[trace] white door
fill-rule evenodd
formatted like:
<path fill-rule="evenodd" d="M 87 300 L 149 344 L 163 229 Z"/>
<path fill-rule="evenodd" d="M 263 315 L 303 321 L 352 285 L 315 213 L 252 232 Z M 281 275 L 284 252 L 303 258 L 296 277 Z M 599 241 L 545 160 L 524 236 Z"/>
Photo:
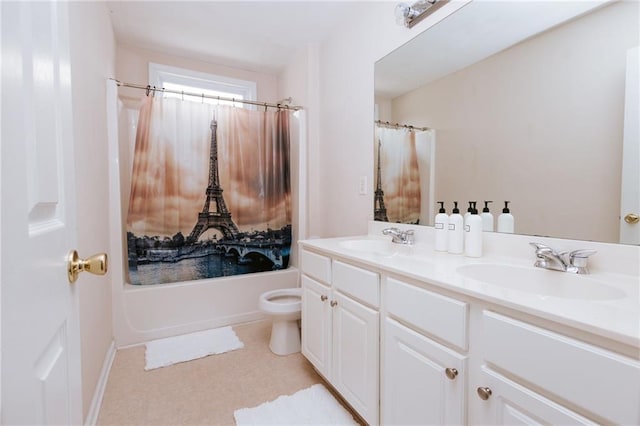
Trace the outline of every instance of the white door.
<path fill-rule="evenodd" d="M 385 321 L 384 348 L 384 365 L 381 370 L 384 378 L 381 399 L 382 424 L 397 425 L 465 425 L 465 411 L 466 357 L 459 354 L 388 318 Z"/>
<path fill-rule="evenodd" d="M 339 293 L 334 291 L 331 303 L 333 311 L 332 330 L 332 371 L 331 382 L 346 400 L 363 418 L 369 424 L 378 424 L 379 403 L 378 399 L 379 385 L 379 313 Z"/>
<path fill-rule="evenodd" d="M 597 423 L 576 413 L 565 407 L 542 396 L 529 389 L 510 380 L 487 367 L 483 366 L 480 378 L 481 382 L 477 388 L 470 390 L 472 403 L 479 404 L 480 408 L 477 412 L 480 418 L 471 419 L 469 424 L 503 425 L 508 426 L 526 425 L 530 426 L 549 425 L 593 425 Z"/>
<path fill-rule="evenodd" d="M 2 180 L 2 278 L 1 282 L 2 320 L 2 424 L 28 424 L 33 425 L 82 423 L 80 377 L 79 336 L 75 289 L 68 283 L 66 268 L 67 252 L 76 247 L 73 151 L 67 4 L 63 2 L 1 2 L 2 65 L 1 70 L 2 110 Z"/>
<path fill-rule="evenodd" d="M 627 58 L 627 64 L 625 94 L 624 134 L 623 151 L 620 228 L 620 243 L 631 244 L 640 244 L 640 117 L 639 96 L 640 90 L 640 48 L 637 47 L 628 51 Z"/>
<path fill-rule="evenodd" d="M 302 275 L 302 318 L 301 322 L 302 328 L 302 353 L 326 379 L 330 379 L 331 315 L 329 300 L 330 289 L 305 275 Z"/>

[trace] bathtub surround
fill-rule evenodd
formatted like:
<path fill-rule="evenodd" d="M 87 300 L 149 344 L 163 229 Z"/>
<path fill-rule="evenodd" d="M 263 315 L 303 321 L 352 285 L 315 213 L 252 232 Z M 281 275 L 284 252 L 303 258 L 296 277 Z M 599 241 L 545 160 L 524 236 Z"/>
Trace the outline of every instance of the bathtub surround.
<path fill-rule="evenodd" d="M 334 397 L 322 384 L 317 384 L 288 396 L 280 396 L 276 400 L 264 403 L 256 407 L 240 409 L 234 412 L 234 418 L 237 426 L 244 426 L 265 424 L 282 425 L 301 425 L 305 424 L 312 425 L 334 425 L 338 426 L 349 425 L 357 425 L 352 416 Z"/>
<path fill-rule="evenodd" d="M 244 344 L 239 339 L 231 327 L 223 327 L 218 329 L 206 330 L 189 334 L 151 341 L 145 344 L 145 371 L 168 366 L 176 363 L 189 361 L 201 358 L 206 356 L 223 353 L 243 348 Z"/>
<path fill-rule="evenodd" d="M 258 298 L 264 292 L 279 288 L 290 288 L 298 285 L 298 272 L 295 268 L 258 274 L 248 274 L 212 280 L 202 280 L 157 286 L 133 286 L 126 282 L 126 239 L 119 233 L 113 231 L 110 235 L 111 273 L 113 280 L 113 335 L 117 348 L 163 338 L 208 329 L 258 320 L 264 318 L 257 305 Z M 118 98 L 119 90 L 114 81 L 107 80 L 109 152 L 109 163 L 110 229 L 124 229 L 123 223 L 128 204 L 131 149 L 134 138 L 128 143 L 126 137 L 135 126 L 135 122 L 129 121 L 134 111 L 125 107 L 125 102 Z M 298 119 L 291 122 L 291 142 L 294 147 L 303 144 L 304 130 L 297 125 L 302 122 Z M 293 114 L 299 117 L 305 117 L 300 111 Z"/>

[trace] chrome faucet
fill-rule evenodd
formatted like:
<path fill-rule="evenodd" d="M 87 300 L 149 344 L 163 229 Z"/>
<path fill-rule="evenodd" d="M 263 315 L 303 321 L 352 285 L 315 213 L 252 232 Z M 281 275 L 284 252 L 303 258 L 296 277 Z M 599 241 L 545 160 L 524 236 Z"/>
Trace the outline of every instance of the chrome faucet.
<path fill-rule="evenodd" d="M 409 230 L 403 231 L 395 227 L 386 228 L 381 231 L 385 235 L 392 235 L 392 243 L 402 244 L 407 245 L 412 245 L 414 242 L 414 230 Z"/>
<path fill-rule="evenodd" d="M 529 244 L 536 249 L 535 253 L 538 259 L 533 266 L 547 269 L 579 274 L 589 274 L 587 266 L 588 257 L 596 253 L 596 250 L 577 250 L 570 252 L 557 252 L 548 246 L 538 243 L 532 242 Z"/>

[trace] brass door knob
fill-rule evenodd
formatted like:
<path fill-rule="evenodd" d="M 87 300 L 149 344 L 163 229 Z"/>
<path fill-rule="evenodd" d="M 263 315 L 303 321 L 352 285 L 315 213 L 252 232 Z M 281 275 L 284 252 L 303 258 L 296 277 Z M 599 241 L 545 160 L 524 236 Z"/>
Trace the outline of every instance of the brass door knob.
<path fill-rule="evenodd" d="M 445 371 L 446 377 L 450 379 L 451 380 L 455 380 L 456 376 L 457 378 L 458 373 L 457 369 L 453 368 L 446 368 Z"/>
<path fill-rule="evenodd" d="M 68 279 L 70 283 L 74 283 L 77 279 L 80 272 L 87 272 L 98 275 L 105 275 L 108 267 L 108 258 L 106 253 L 97 254 L 86 259 L 80 259 L 76 250 L 72 250 L 69 254 L 67 267 Z"/>
<path fill-rule="evenodd" d="M 328 298 L 329 297 L 325 295 L 321 295 L 320 298 L 322 302 L 326 301 Z"/>
<path fill-rule="evenodd" d="M 637 216 L 639 215 L 632 213 L 628 213 L 624 218 L 625 222 L 629 224 L 635 224 L 639 222 L 640 220 L 640 216 Z"/>
<path fill-rule="evenodd" d="M 330 303 L 331 306 L 334 307 L 339 303 L 335 300 L 332 300 Z"/>
<path fill-rule="evenodd" d="M 478 387 L 477 389 L 477 393 L 481 400 L 488 400 L 492 394 L 492 392 L 490 388 L 486 387 Z"/>

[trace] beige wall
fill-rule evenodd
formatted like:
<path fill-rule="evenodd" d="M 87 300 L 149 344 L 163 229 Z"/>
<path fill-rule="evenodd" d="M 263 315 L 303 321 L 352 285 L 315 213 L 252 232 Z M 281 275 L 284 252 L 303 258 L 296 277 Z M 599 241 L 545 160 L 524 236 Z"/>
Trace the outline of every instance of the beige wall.
<path fill-rule="evenodd" d="M 74 134 L 76 165 L 78 252 L 84 257 L 109 250 L 109 212 L 107 136 L 106 123 L 106 79 L 114 75 L 114 38 L 108 10 L 104 3 L 92 2 L 70 2 L 69 7 Z M 111 276 L 102 277 L 85 274 L 78 286 L 81 341 L 83 418 L 87 416 L 91 403 L 112 338 L 111 299 Z"/>
<path fill-rule="evenodd" d="M 465 210 L 467 200 L 494 200 L 493 213 L 498 216 L 503 200 L 511 200 L 517 233 L 612 242 L 617 242 L 620 187 L 626 50 L 638 44 L 638 2 L 617 3 L 519 44 L 474 65 L 395 99 L 392 108 L 392 120 L 431 127 L 437 130 L 437 157 L 436 199 L 446 201 L 449 212 L 453 200 L 463 201 Z"/>
<path fill-rule="evenodd" d="M 317 70 L 318 64 L 319 44 L 311 43 L 306 48 L 300 49 L 278 77 L 279 99 L 292 97 L 292 105 L 302 106 L 304 110 L 302 114 L 303 137 L 298 145 L 292 143 L 291 152 L 291 162 L 293 218 L 293 241 L 309 238 L 308 214 L 309 208 L 315 208 L 317 200 L 309 196 L 308 183 L 308 177 L 309 173 L 316 174 L 317 163 L 306 161 L 310 157 L 318 157 L 316 152 L 309 152 L 309 146 L 318 147 L 318 110 L 319 94 Z M 291 265 L 298 265 L 297 247 L 293 246 L 292 250 Z"/>

